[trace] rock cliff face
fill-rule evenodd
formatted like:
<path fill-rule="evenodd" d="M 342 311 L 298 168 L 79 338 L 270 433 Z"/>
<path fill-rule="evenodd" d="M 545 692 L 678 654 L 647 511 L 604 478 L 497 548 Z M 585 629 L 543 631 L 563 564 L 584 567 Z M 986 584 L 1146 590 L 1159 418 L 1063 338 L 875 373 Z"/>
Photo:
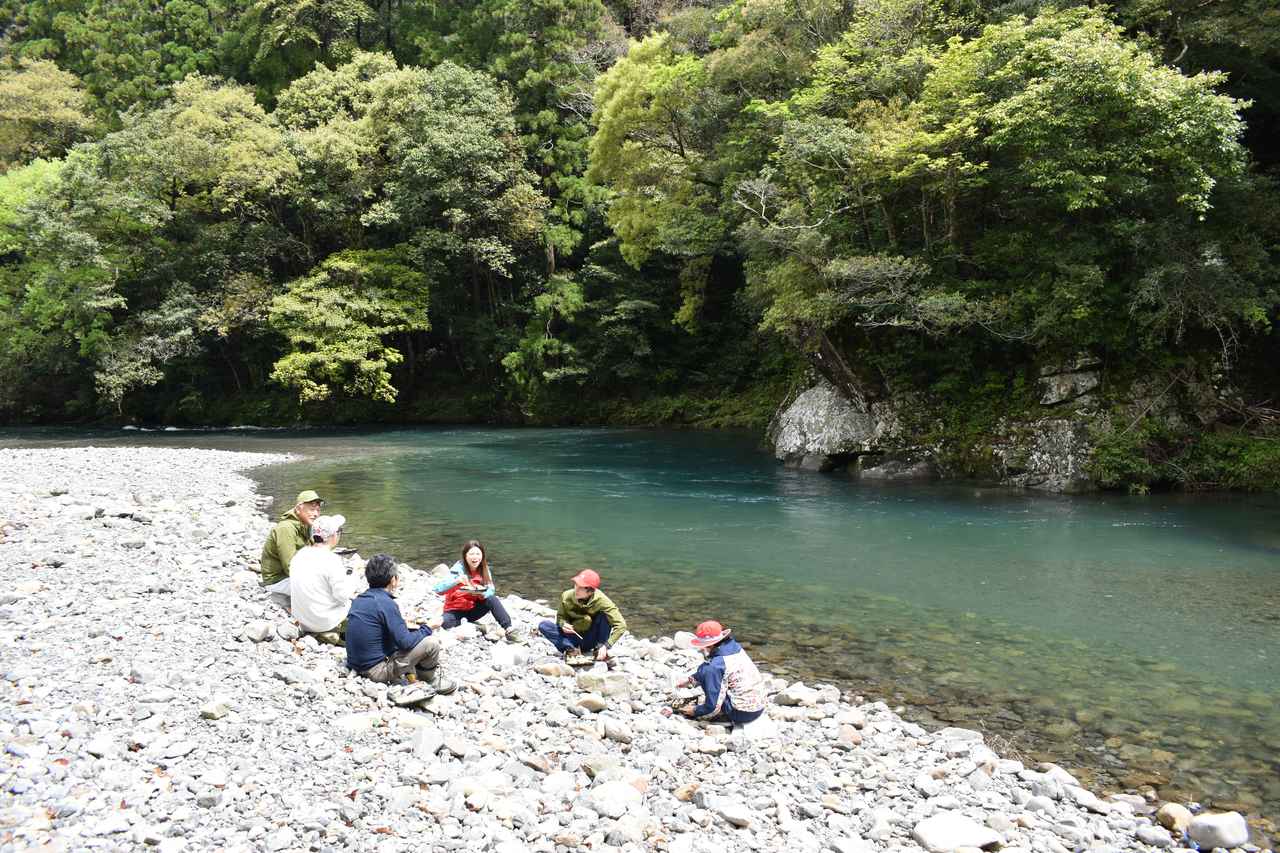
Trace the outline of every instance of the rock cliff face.
<path fill-rule="evenodd" d="M 950 474 L 939 460 L 941 448 L 917 444 L 901 425 L 900 413 L 907 406 L 920 406 L 928 403 L 896 398 L 862 407 L 846 399 L 827 381 L 820 380 L 777 416 L 769 432 L 777 458 L 790 466 L 819 471 L 843 471 L 860 479 L 882 481 L 927 480 Z M 1098 373 L 1076 367 L 1046 372 L 1041 379 L 1042 406 L 1055 414 L 1028 422 L 1007 424 L 982 450 L 992 459 L 992 476 L 1004 485 L 1061 493 L 1083 492 L 1096 488 L 1085 471 L 1092 451 L 1091 426 L 1099 418 L 1087 405 L 1099 383 Z"/>

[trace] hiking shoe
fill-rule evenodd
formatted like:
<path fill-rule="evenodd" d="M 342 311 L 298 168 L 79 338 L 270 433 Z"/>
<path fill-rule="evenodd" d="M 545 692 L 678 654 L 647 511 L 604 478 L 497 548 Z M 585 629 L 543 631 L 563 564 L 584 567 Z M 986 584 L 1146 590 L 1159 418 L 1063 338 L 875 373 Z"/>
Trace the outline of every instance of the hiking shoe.
<path fill-rule="evenodd" d="M 517 643 L 521 642 L 521 637 L 517 629 L 513 625 L 513 627 L 506 629 L 504 633 L 504 639 L 509 643 Z"/>
<path fill-rule="evenodd" d="M 318 642 L 334 646 L 344 646 L 345 644 L 341 635 L 336 631 L 316 633 L 314 636 Z"/>
<path fill-rule="evenodd" d="M 428 701 L 435 695 L 435 691 L 430 685 L 423 682 L 418 682 L 405 685 L 394 685 L 388 689 L 387 698 L 394 704 L 398 706 L 406 706 L 413 705 Z"/>
<path fill-rule="evenodd" d="M 456 691 L 457 687 L 456 683 L 451 680 L 444 678 L 440 673 L 438 669 L 434 670 L 424 671 L 419 682 L 428 684 L 432 687 L 435 695 L 449 695 Z"/>

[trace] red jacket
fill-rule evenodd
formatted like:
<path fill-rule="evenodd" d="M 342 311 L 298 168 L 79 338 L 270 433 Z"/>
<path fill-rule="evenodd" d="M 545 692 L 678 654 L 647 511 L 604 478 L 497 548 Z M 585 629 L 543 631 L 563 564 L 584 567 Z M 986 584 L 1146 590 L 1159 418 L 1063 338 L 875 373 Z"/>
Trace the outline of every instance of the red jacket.
<path fill-rule="evenodd" d="M 443 612 L 461 612 L 470 611 L 482 600 L 487 597 L 485 592 L 467 592 L 462 588 L 468 584 L 475 587 L 485 587 L 483 576 L 479 571 L 473 574 L 465 571 L 456 573 L 452 578 L 455 582 L 443 591 L 444 595 Z"/>

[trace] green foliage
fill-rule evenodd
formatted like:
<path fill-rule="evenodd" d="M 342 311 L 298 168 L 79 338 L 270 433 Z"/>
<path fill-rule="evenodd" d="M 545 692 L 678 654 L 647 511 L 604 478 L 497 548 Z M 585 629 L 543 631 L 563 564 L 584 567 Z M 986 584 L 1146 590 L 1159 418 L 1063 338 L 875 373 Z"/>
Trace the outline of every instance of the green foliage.
<path fill-rule="evenodd" d="M 818 63 L 814 86 L 794 98 L 770 165 L 737 187 L 735 201 L 752 215 L 739 232 L 753 257 L 751 280 L 769 326 L 809 343 L 843 325 L 918 329 L 940 334 L 986 334 L 1052 348 L 1125 346 L 1132 334 L 1127 315 L 1153 330 L 1151 341 L 1159 346 L 1194 322 L 1231 336 L 1265 312 L 1265 285 L 1242 277 L 1243 265 L 1221 271 L 1223 256 L 1246 257 L 1262 248 L 1250 235 L 1227 232 L 1232 214 L 1213 210 L 1219 182 L 1238 182 L 1245 166 L 1238 102 L 1214 92 L 1216 75 L 1185 76 L 1160 64 L 1094 11 L 1076 9 L 988 26 L 971 41 L 953 36 L 944 48 L 918 46 L 916 36 L 884 39 L 894 29 L 856 24 Z M 939 12 L 927 28 L 939 34 L 964 25 Z M 896 97 L 877 101 L 888 67 Z M 1175 264 L 1165 249 L 1176 244 L 1183 259 Z M 914 72 L 894 78 L 905 62 Z"/>
<path fill-rule="evenodd" d="M 62 156 L 74 143 L 92 135 L 95 125 L 89 114 L 88 98 L 76 77 L 60 69 L 52 62 L 41 60 L 27 60 L 0 67 L 0 174 L 14 165 L 37 158 Z"/>
<path fill-rule="evenodd" d="M 154 104 L 166 98 L 169 86 L 193 74 L 227 74 L 236 43 L 234 31 L 244 7 L 242 0 L 62 0 L 0 1 L 0 32 L 7 22 L 14 30 L 12 45 L 16 56 L 51 60 L 80 79 L 98 103 L 101 113 L 111 118 L 138 104 Z"/>
<path fill-rule="evenodd" d="M 271 303 L 270 322 L 289 342 L 291 351 L 276 363 L 271 378 L 296 390 L 302 403 L 324 400 L 335 394 L 392 402 L 397 395 L 389 369 L 403 361 L 403 352 L 387 342 L 394 334 L 428 330 L 429 279 L 421 272 L 409 246 L 387 250 L 347 251 L 328 258 L 309 275 L 294 281 Z"/>
<path fill-rule="evenodd" d="M 762 424 L 808 362 L 852 396 L 920 399 L 915 438 L 941 446 L 952 470 L 982 473 L 991 435 L 1038 411 L 1034 366 L 1092 354 L 1114 371 L 1135 360 L 1199 365 L 1242 388 L 1232 423 L 1253 425 L 1277 390 L 1272 370 L 1280 190 L 1257 167 L 1280 163 L 1280 53 L 1273 3 L 1122 0 L 1112 15 L 1089 4 L 955 0 L 531 0 L 442 4 L 420 0 L 0 0 L 0 406 L 3 417 L 132 416 L 179 419 L 513 419 L 540 422 Z M 1250 437 L 1149 434 L 1146 423 L 1104 440 L 1095 462 L 1107 483 L 1147 485 L 1262 482 L 1270 451 Z"/>
<path fill-rule="evenodd" d="M 1174 428 L 1153 418 L 1144 418 L 1130 426 L 1101 434 L 1089 463 L 1089 473 L 1102 487 L 1144 493 L 1153 487 L 1175 487 L 1192 490 L 1213 489 L 1233 489 L 1253 491 L 1280 491 L 1280 437 L 1265 434 L 1257 435 L 1236 429 L 1202 432 Z"/>
<path fill-rule="evenodd" d="M 105 137 L 99 149 L 101 166 L 109 177 L 126 180 L 134 190 L 167 206 L 170 211 L 196 211 L 208 214 L 244 214 L 256 217 L 267 216 L 270 206 L 289 192 L 298 174 L 298 166 L 277 123 L 256 103 L 248 89 L 193 75 L 174 87 L 172 100 L 146 113 L 125 115 L 123 129 Z"/>
<path fill-rule="evenodd" d="M 194 294 L 187 288 L 180 287 L 170 291 L 158 308 L 139 314 L 129 328 L 115 338 L 100 356 L 95 374 L 95 385 L 102 399 L 114 406 L 118 414 L 123 414 L 123 399 L 130 390 L 154 385 L 164 378 L 165 368 L 177 359 L 197 354 L 199 347 L 196 324 L 199 308 L 195 303 Z"/>

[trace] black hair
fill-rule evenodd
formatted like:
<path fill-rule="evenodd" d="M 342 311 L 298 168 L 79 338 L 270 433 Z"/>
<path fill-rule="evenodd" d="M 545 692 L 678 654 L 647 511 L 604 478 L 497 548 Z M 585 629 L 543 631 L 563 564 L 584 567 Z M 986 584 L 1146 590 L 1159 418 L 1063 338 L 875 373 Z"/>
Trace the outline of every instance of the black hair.
<path fill-rule="evenodd" d="M 326 537 L 318 533 L 312 533 L 311 538 L 311 544 L 318 544 L 322 543 L 326 541 Z"/>
<path fill-rule="evenodd" d="M 365 569 L 366 580 L 371 588 L 386 588 L 398 573 L 394 558 L 387 554 L 377 554 L 370 558 L 367 563 Z"/>

